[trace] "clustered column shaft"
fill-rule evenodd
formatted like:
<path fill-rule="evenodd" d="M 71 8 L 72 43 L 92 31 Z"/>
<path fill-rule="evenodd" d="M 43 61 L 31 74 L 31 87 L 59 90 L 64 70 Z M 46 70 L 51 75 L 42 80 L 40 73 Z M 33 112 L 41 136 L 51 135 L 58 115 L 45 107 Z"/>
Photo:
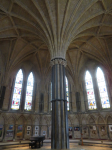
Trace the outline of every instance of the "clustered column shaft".
<path fill-rule="evenodd" d="M 52 71 L 52 125 L 51 142 L 51 148 L 54 149 L 64 149 L 69 148 L 68 128 L 68 122 L 67 105 L 66 89 L 65 76 L 65 72 L 66 60 L 61 58 L 57 58 L 52 60 L 51 59 Z"/>

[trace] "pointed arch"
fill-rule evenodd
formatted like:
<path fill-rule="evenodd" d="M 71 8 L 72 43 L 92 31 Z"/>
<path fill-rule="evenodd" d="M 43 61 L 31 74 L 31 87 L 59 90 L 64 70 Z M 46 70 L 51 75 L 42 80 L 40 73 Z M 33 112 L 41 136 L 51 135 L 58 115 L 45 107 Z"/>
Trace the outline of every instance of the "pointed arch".
<path fill-rule="evenodd" d="M 39 125 L 39 123 L 40 121 L 38 116 L 37 115 L 34 119 L 33 125 L 34 124 L 35 125 Z"/>
<path fill-rule="evenodd" d="M 25 108 L 24 109 L 28 111 L 31 111 L 32 109 L 32 105 L 33 95 L 34 81 L 34 76 L 32 72 L 30 72 L 30 73 L 27 80 L 26 94 L 25 99 Z"/>
<path fill-rule="evenodd" d="M 112 124 L 112 116 L 110 115 L 109 114 L 106 120 L 107 125 L 108 124 Z"/>
<path fill-rule="evenodd" d="M 87 123 L 87 121 L 85 117 L 84 116 L 81 120 L 82 125 L 86 125 Z"/>
<path fill-rule="evenodd" d="M 72 118 L 74 118 L 73 122 L 74 126 L 79 126 L 80 122 L 79 118 L 77 117 L 79 116 L 75 116 Z"/>
<path fill-rule="evenodd" d="M 26 123 L 26 117 L 23 115 L 21 115 L 17 118 L 16 123 L 16 124 L 21 125 L 27 124 Z"/>
<path fill-rule="evenodd" d="M 69 112 L 69 91 L 68 80 L 67 76 L 65 76 L 66 86 L 66 90 L 67 102 L 67 109 Z"/>
<path fill-rule="evenodd" d="M 97 119 L 97 124 L 106 124 L 104 117 L 101 115 L 99 115 Z"/>
<path fill-rule="evenodd" d="M 26 119 L 27 126 L 28 125 L 32 125 L 33 123 L 32 118 L 30 117 Z"/>
<path fill-rule="evenodd" d="M 85 78 L 86 88 L 87 96 L 88 104 L 88 108 L 89 110 L 93 110 L 97 108 L 96 106 L 96 102 L 94 92 L 93 84 L 91 75 L 89 71 L 86 71 Z"/>
<path fill-rule="evenodd" d="M 17 74 L 16 76 L 15 83 L 14 87 L 12 100 L 11 109 L 15 110 L 19 110 L 20 106 L 21 98 L 22 89 L 23 83 L 23 73 L 22 69 L 20 69 Z"/>
<path fill-rule="evenodd" d="M 97 70 L 96 74 L 97 80 L 99 91 L 101 101 L 102 107 L 103 108 L 110 108 L 110 103 L 108 94 L 105 80 L 104 74 L 100 67 L 98 67 Z"/>
<path fill-rule="evenodd" d="M 96 119 L 93 115 L 89 115 L 88 118 L 88 124 L 96 124 Z"/>
<path fill-rule="evenodd" d="M 14 117 L 14 116 L 11 115 L 8 119 L 7 121 L 9 125 L 11 124 L 15 124 L 16 120 Z"/>

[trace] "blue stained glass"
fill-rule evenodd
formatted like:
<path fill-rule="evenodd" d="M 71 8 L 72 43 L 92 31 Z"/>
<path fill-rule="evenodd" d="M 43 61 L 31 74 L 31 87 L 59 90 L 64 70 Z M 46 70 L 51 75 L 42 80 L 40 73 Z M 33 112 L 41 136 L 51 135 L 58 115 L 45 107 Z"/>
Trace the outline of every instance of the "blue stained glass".
<path fill-rule="evenodd" d="M 32 101 L 33 93 L 34 79 L 32 71 L 29 75 L 27 82 L 26 94 L 25 101 L 25 110 L 31 111 L 32 107 Z"/>
<path fill-rule="evenodd" d="M 21 69 L 20 69 L 17 74 L 16 77 L 14 89 L 13 94 L 12 102 L 11 109 L 15 110 L 19 110 L 20 104 L 21 94 L 22 88 L 23 78 L 23 74 Z"/>
<path fill-rule="evenodd" d="M 110 104 L 108 95 L 105 81 L 104 75 L 101 69 L 98 67 L 96 75 L 97 75 L 97 79 L 99 90 L 101 100 L 102 108 L 110 108 Z"/>

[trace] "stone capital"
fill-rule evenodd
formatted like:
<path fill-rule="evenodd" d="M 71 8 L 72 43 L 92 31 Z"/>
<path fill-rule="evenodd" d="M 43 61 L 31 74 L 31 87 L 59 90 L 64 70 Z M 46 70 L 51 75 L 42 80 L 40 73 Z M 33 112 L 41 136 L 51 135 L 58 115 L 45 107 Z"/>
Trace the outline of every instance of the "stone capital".
<path fill-rule="evenodd" d="M 53 65 L 59 64 L 58 65 L 60 64 L 65 66 L 66 68 L 67 63 L 65 59 L 61 58 L 56 58 L 52 59 L 50 63 L 52 68 Z"/>

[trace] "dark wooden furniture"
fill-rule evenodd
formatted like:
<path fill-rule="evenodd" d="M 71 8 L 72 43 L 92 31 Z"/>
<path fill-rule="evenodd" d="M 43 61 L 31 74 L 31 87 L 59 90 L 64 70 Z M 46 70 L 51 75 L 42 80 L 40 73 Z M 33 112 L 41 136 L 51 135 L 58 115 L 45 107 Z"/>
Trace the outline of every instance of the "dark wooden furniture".
<path fill-rule="evenodd" d="M 36 149 L 38 146 L 38 142 L 39 144 L 39 149 L 42 145 L 43 147 L 43 141 L 45 138 L 45 136 L 32 136 L 30 139 L 31 143 L 30 141 L 29 146 L 31 146 L 31 148 L 35 147 Z"/>

